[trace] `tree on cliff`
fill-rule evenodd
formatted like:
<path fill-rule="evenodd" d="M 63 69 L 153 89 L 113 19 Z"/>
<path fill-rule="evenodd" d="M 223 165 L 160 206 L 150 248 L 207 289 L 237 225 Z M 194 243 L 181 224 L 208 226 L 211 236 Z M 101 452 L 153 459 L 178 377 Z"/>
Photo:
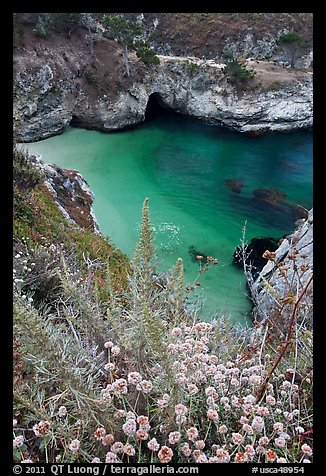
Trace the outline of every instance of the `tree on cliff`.
<path fill-rule="evenodd" d="M 126 71 L 127 75 L 130 76 L 130 70 L 128 60 L 128 50 L 132 45 L 136 37 L 141 34 L 141 29 L 139 25 L 125 17 L 108 14 L 104 14 L 102 18 L 102 22 L 106 28 L 108 33 L 121 44 L 123 45 L 124 49 L 124 55 Z"/>
<path fill-rule="evenodd" d="M 128 59 L 128 50 L 132 48 L 136 50 L 137 55 L 146 65 L 154 64 L 158 64 L 159 60 L 154 50 L 144 40 L 140 40 L 140 36 L 145 33 L 141 25 L 132 19 L 125 16 L 120 15 L 104 14 L 101 19 L 102 24 L 105 26 L 107 34 L 117 40 L 124 48 L 124 57 L 127 76 L 130 76 L 130 71 Z"/>

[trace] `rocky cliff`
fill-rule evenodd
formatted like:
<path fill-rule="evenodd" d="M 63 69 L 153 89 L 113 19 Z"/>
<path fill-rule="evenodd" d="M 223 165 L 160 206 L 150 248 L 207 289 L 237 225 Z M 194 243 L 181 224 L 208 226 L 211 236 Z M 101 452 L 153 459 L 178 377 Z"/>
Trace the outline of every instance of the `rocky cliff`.
<path fill-rule="evenodd" d="M 60 133 L 69 124 L 106 131 L 112 131 L 143 122 L 150 95 L 155 93 L 162 106 L 184 114 L 215 121 L 233 129 L 244 132 L 283 131 L 311 127 L 313 122 L 312 103 L 312 71 L 284 68 L 275 62 L 252 60 L 247 60 L 247 67 L 255 71 L 255 77 L 241 90 L 228 82 L 223 70 L 225 63 L 196 57 L 160 56 L 160 65 L 147 67 L 133 53 L 129 54 L 131 77 L 125 77 L 123 54 L 117 43 L 97 34 L 92 34 L 92 49 L 88 31 L 79 28 L 68 39 L 59 35 L 35 41 L 30 33 L 29 47 L 17 48 L 14 57 L 14 106 L 13 111 L 16 139 L 21 142 L 35 141 Z"/>
<path fill-rule="evenodd" d="M 63 216 L 71 225 L 82 228 L 89 229 L 95 233 L 99 233 L 99 227 L 92 207 L 95 197 L 85 178 L 78 172 L 74 170 L 63 169 L 54 165 L 50 165 L 45 163 L 37 157 L 33 156 L 29 158 L 36 168 L 41 171 L 44 177 L 42 187 L 45 187 Z"/>
<path fill-rule="evenodd" d="M 267 263 L 254 283 L 251 290 L 255 300 L 255 305 L 254 314 L 257 320 L 261 321 L 273 315 L 273 311 L 279 310 L 283 302 L 295 302 L 306 287 L 305 298 L 310 305 L 312 301 L 313 286 L 311 281 L 313 274 L 313 210 L 311 209 L 306 220 L 300 220 L 294 233 L 286 237 L 275 252 L 270 253 L 266 253 Z M 308 313 L 304 318 L 312 321 L 312 315 Z"/>

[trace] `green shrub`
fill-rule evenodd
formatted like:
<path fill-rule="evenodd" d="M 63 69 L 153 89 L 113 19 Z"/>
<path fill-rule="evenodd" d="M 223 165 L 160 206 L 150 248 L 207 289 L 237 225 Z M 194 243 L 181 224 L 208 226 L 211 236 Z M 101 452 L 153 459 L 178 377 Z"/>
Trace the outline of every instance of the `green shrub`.
<path fill-rule="evenodd" d="M 149 46 L 146 42 L 142 41 L 138 41 L 134 43 L 134 45 L 136 49 L 136 53 L 137 57 L 141 59 L 147 66 L 160 64 L 160 61 L 154 49 Z"/>
<path fill-rule="evenodd" d="M 296 32 L 289 32 L 279 36 L 277 42 L 279 45 L 283 44 L 294 43 L 292 42 L 302 41 L 303 39 L 301 35 Z"/>
<path fill-rule="evenodd" d="M 30 189 L 36 186 L 44 177 L 43 173 L 34 165 L 26 152 L 19 150 L 15 147 L 13 151 L 13 178 L 14 184 L 20 187 L 26 189 Z"/>
<path fill-rule="evenodd" d="M 189 61 L 188 60 L 187 67 L 188 71 L 191 76 L 193 76 L 199 72 L 200 66 L 196 63 Z"/>
<path fill-rule="evenodd" d="M 37 37 L 42 38 L 46 38 L 50 36 L 50 32 L 47 26 L 46 27 L 44 23 L 38 23 L 33 30 L 33 31 Z"/>
<path fill-rule="evenodd" d="M 254 77 L 255 71 L 246 67 L 244 63 L 236 59 L 226 59 L 226 65 L 223 69 L 224 74 L 227 76 L 227 81 L 231 84 L 236 85 L 243 84 L 247 82 Z"/>

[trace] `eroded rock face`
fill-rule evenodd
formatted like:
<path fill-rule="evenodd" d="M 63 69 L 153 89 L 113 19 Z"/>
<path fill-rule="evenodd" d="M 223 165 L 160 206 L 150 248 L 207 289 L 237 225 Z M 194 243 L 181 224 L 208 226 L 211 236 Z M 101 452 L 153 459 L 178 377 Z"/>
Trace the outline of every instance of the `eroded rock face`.
<path fill-rule="evenodd" d="M 255 296 L 256 304 L 254 311 L 257 320 L 263 320 L 272 314 L 270 313 L 277 309 L 280 302 L 282 302 L 282 298 L 292 296 L 295 300 L 305 288 L 313 274 L 313 210 L 311 209 L 306 220 L 300 220 L 297 228 L 294 233 L 286 237 L 281 244 L 276 250 L 272 260 L 268 260 L 255 281 L 251 290 L 253 295 Z M 305 299 L 312 302 L 312 295 L 313 287 L 311 281 L 306 293 Z M 312 319 L 312 316 L 306 316 L 307 319 Z"/>
<path fill-rule="evenodd" d="M 79 31 L 79 41 L 70 45 L 63 42 L 57 45 L 37 46 L 30 50 L 17 51 L 15 59 L 14 94 L 13 118 L 17 142 L 35 141 L 60 133 L 73 120 L 78 126 L 106 131 L 112 131 L 140 123 L 145 119 L 146 108 L 151 94 L 156 93 L 164 106 L 181 113 L 216 122 L 236 130 L 249 133 L 269 131 L 282 131 L 312 127 L 312 73 L 295 70 L 289 70 L 267 62 L 250 61 L 247 66 L 256 70 L 255 78 L 241 91 L 237 90 L 227 82 L 223 72 L 224 64 L 192 57 L 160 56 L 160 65 L 153 67 L 145 67 L 134 54 L 130 53 L 129 58 L 132 75 L 126 79 L 124 74 L 122 54 L 117 45 L 101 37 L 94 47 L 95 56 L 91 61 L 85 33 Z"/>
<path fill-rule="evenodd" d="M 72 224 L 82 228 L 91 229 L 94 233 L 99 233 L 99 227 L 92 206 L 95 197 L 87 182 L 81 174 L 74 170 L 63 169 L 53 165 L 46 164 L 39 158 L 34 156 L 29 160 L 32 160 L 36 167 L 42 171 L 46 177 L 42 185 L 49 191 L 65 219 Z"/>

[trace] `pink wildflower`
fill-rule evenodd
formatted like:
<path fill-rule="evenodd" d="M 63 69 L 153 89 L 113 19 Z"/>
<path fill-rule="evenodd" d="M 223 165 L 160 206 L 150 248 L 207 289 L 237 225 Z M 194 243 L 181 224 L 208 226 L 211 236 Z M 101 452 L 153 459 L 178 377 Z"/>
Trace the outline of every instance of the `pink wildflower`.
<path fill-rule="evenodd" d="M 134 419 L 129 419 L 123 424 L 122 428 L 123 432 L 128 436 L 131 436 L 135 434 L 136 430 L 136 423 Z"/>
<path fill-rule="evenodd" d="M 240 422 L 241 424 L 245 424 L 249 423 L 249 419 L 246 417 L 242 415 L 240 418 Z"/>
<path fill-rule="evenodd" d="M 116 346 L 112 346 L 111 349 L 111 351 L 112 355 L 116 356 L 117 355 L 120 353 L 120 347 Z"/>
<path fill-rule="evenodd" d="M 213 380 L 217 383 L 223 382 L 225 380 L 225 376 L 222 372 L 218 371 L 217 371 L 213 378 L 215 379 Z"/>
<path fill-rule="evenodd" d="M 72 440 L 70 444 L 69 443 L 68 447 L 73 453 L 79 452 L 78 451 L 80 447 L 80 441 L 77 439 L 73 439 L 75 440 Z"/>
<path fill-rule="evenodd" d="M 109 363 L 111 362 L 107 363 L 104 367 L 104 370 L 107 371 L 113 371 L 115 368 L 115 364 L 113 363 Z"/>
<path fill-rule="evenodd" d="M 125 379 L 121 378 L 113 382 L 112 386 L 113 388 L 113 392 L 115 395 L 124 394 L 128 393 L 127 382 Z"/>
<path fill-rule="evenodd" d="M 235 459 L 234 459 L 236 463 L 244 463 L 248 462 L 248 458 L 247 454 L 242 452 L 238 452 L 235 457 Z"/>
<path fill-rule="evenodd" d="M 149 421 L 147 416 L 141 415 L 137 417 L 137 423 L 141 425 L 147 425 Z"/>
<path fill-rule="evenodd" d="M 201 450 L 205 448 L 205 444 L 204 440 L 197 440 L 195 443 L 195 445 L 196 449 L 200 449 Z"/>
<path fill-rule="evenodd" d="M 142 380 L 138 385 L 137 383 L 136 389 L 139 391 L 141 391 L 146 394 L 151 392 L 153 385 L 150 381 L 146 380 Z"/>
<path fill-rule="evenodd" d="M 99 427 L 94 431 L 93 436 L 94 436 L 96 440 L 101 441 L 106 434 L 106 430 L 102 427 Z"/>
<path fill-rule="evenodd" d="M 262 380 L 261 376 L 257 375 L 251 375 L 249 378 L 249 383 L 254 386 L 257 386 L 261 384 Z"/>
<path fill-rule="evenodd" d="M 155 452 L 159 450 L 160 446 L 161 445 L 157 442 L 156 438 L 152 438 L 147 444 L 148 448 L 152 451 L 156 451 Z"/>
<path fill-rule="evenodd" d="M 128 382 L 134 385 L 135 385 L 139 384 L 142 380 L 142 376 L 137 372 L 129 372 L 127 376 Z"/>
<path fill-rule="evenodd" d="M 304 444 L 301 446 L 301 450 L 305 457 L 306 456 L 311 456 L 313 453 L 312 449 L 308 444 Z"/>
<path fill-rule="evenodd" d="M 180 426 L 182 426 L 186 424 L 187 422 L 187 418 L 183 415 L 176 415 L 176 424 Z"/>
<path fill-rule="evenodd" d="M 130 444 L 128 443 L 124 445 L 123 449 L 123 453 L 127 454 L 129 456 L 134 456 L 136 451 L 135 452 L 135 448 Z"/>
<path fill-rule="evenodd" d="M 230 461 L 230 456 L 227 450 L 225 450 L 221 448 L 220 448 L 216 450 L 216 455 L 217 461 L 215 462 L 220 463 L 229 463 Z"/>
<path fill-rule="evenodd" d="M 111 452 L 116 454 L 118 453 L 122 453 L 124 448 L 124 444 L 122 442 L 118 441 L 114 443 L 113 443 L 110 449 L 111 449 Z"/>
<path fill-rule="evenodd" d="M 283 423 L 279 422 L 277 422 L 273 424 L 273 430 L 277 433 L 282 433 L 283 431 Z"/>
<path fill-rule="evenodd" d="M 276 401 L 274 397 L 270 395 L 267 395 L 266 398 L 266 403 L 272 406 L 274 406 L 276 403 Z"/>
<path fill-rule="evenodd" d="M 180 327 L 176 327 L 172 329 L 171 334 L 173 337 L 177 337 L 181 335 L 182 333 L 182 329 Z"/>
<path fill-rule="evenodd" d="M 219 433 L 223 434 L 227 433 L 228 429 L 226 425 L 222 424 L 224 425 L 221 425 L 218 429 Z"/>
<path fill-rule="evenodd" d="M 262 446 L 267 446 L 269 443 L 269 438 L 266 437 L 266 436 L 264 436 L 260 438 L 259 437 L 258 444 Z"/>
<path fill-rule="evenodd" d="M 136 435 L 137 439 L 142 440 L 147 440 L 149 436 L 147 432 L 145 430 L 141 429 L 140 429 L 136 431 Z"/>
<path fill-rule="evenodd" d="M 172 459 L 173 453 L 172 449 L 166 446 L 162 446 L 158 453 L 158 457 L 161 463 L 167 463 Z"/>
<path fill-rule="evenodd" d="M 178 415 L 186 415 L 188 411 L 188 409 L 185 405 L 181 404 L 177 404 L 176 406 L 175 404 L 175 413 Z"/>
<path fill-rule="evenodd" d="M 103 446 L 112 445 L 114 443 L 115 439 L 113 435 L 111 434 L 105 434 L 107 435 L 103 436 L 102 441 Z"/>
<path fill-rule="evenodd" d="M 58 410 L 58 415 L 60 418 L 64 418 L 67 414 L 67 408 L 64 406 L 60 406 Z"/>
<path fill-rule="evenodd" d="M 194 457 L 196 462 L 197 462 L 197 459 L 204 453 L 201 450 L 197 449 L 193 450 L 193 453 L 192 453 Z"/>
<path fill-rule="evenodd" d="M 195 462 L 198 463 L 207 463 L 208 461 L 208 460 L 207 456 L 203 453 L 202 454 L 198 456 L 199 457 L 195 459 Z"/>
<path fill-rule="evenodd" d="M 134 412 L 130 411 L 128 411 L 125 416 L 126 416 L 126 420 L 127 420 L 131 419 L 136 420 L 137 416 Z"/>
<path fill-rule="evenodd" d="M 17 448 L 22 446 L 24 443 L 24 436 L 22 435 L 20 435 L 18 436 L 13 439 L 13 448 Z"/>
<path fill-rule="evenodd" d="M 190 448 L 188 443 L 184 443 L 181 447 L 181 450 L 184 455 L 184 456 L 188 457 L 192 454 L 192 450 Z"/>
<path fill-rule="evenodd" d="M 244 440 L 243 436 L 239 433 L 232 433 L 232 440 L 234 444 L 241 444 Z"/>
<path fill-rule="evenodd" d="M 190 395 L 194 395 L 198 393 L 199 389 L 198 388 L 195 384 L 188 384 L 187 386 L 188 392 Z"/>
<path fill-rule="evenodd" d="M 265 454 L 266 462 L 271 462 L 275 461 L 276 457 L 277 457 L 276 452 L 270 449 L 266 450 Z"/>
<path fill-rule="evenodd" d="M 253 420 L 251 425 L 254 430 L 256 430 L 257 433 L 261 433 L 263 430 L 265 424 L 263 418 L 262 418 L 259 416 L 255 416 Z"/>
<path fill-rule="evenodd" d="M 245 446 L 245 452 L 247 455 L 249 460 L 252 460 L 255 454 L 255 450 L 253 446 L 248 444 L 248 445 Z"/>
<path fill-rule="evenodd" d="M 36 424 L 33 426 L 33 430 L 36 436 L 42 436 L 48 432 L 51 426 L 49 422 L 41 420 L 38 424 Z"/>
<path fill-rule="evenodd" d="M 177 431 L 169 433 L 168 439 L 170 444 L 176 444 L 181 438 L 181 433 Z"/>
<path fill-rule="evenodd" d="M 213 408 L 209 408 L 207 412 L 207 417 L 208 419 L 213 421 L 217 421 L 219 418 L 218 412 L 214 409 Z"/>
<path fill-rule="evenodd" d="M 187 437 L 189 440 L 194 441 L 198 438 L 198 431 L 195 427 L 191 427 L 186 431 Z"/>
<path fill-rule="evenodd" d="M 108 463 L 113 463 L 117 462 L 117 456 L 116 454 L 112 452 L 108 452 L 107 454 L 106 452 L 106 457 L 105 462 Z"/>
<path fill-rule="evenodd" d="M 276 446 L 280 448 L 284 448 L 286 446 L 286 442 L 285 438 L 281 437 L 278 437 L 277 439 L 276 437 L 274 441 Z"/>
<path fill-rule="evenodd" d="M 251 425 L 247 424 L 243 424 L 242 430 L 248 434 L 248 435 L 252 435 L 253 433 L 253 429 Z"/>
<path fill-rule="evenodd" d="M 206 388 L 205 391 L 206 396 L 212 396 L 216 395 L 216 397 L 218 396 L 215 388 L 211 386 L 210 386 Z"/>

